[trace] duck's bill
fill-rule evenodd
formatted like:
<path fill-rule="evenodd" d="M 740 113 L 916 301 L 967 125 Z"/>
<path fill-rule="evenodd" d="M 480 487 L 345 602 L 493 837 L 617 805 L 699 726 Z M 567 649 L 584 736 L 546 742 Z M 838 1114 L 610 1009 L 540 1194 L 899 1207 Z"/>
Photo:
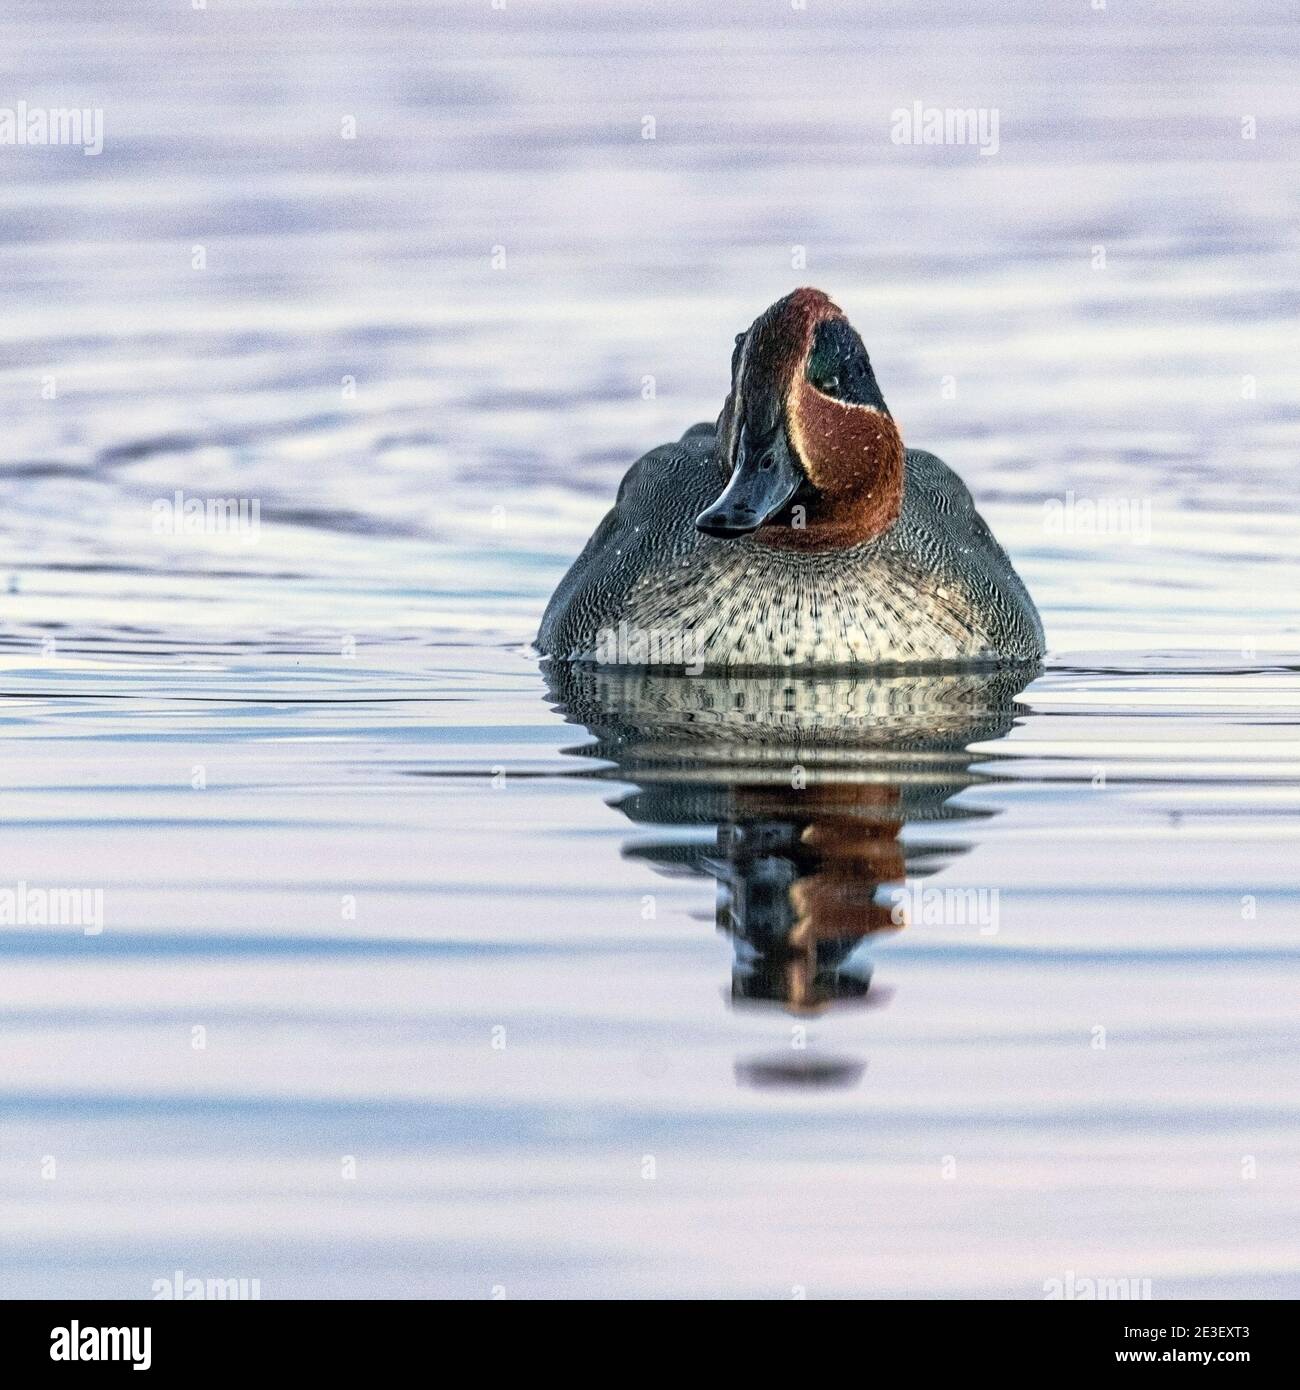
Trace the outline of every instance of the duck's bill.
<path fill-rule="evenodd" d="M 735 538 L 749 534 L 770 521 L 788 505 L 802 481 L 783 436 L 765 450 L 752 451 L 742 448 L 728 484 L 717 500 L 696 518 L 696 528 L 707 535 L 723 538 Z"/>

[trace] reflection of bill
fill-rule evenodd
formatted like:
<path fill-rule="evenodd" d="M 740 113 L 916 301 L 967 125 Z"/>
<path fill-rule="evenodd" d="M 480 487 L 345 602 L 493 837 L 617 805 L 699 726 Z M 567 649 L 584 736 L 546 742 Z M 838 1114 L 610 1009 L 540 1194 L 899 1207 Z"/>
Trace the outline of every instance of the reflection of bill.
<path fill-rule="evenodd" d="M 547 673 L 553 693 L 570 722 L 585 724 L 596 740 L 570 752 L 597 761 L 590 774 L 635 786 L 615 804 L 633 822 L 670 831 L 625 845 L 625 856 L 644 859 L 662 871 L 710 876 L 718 884 L 717 923 L 736 946 L 730 997 L 736 1003 L 774 1006 L 801 1015 L 882 999 L 864 955 L 867 938 L 905 925 L 897 893 L 926 906 L 927 878 L 968 847 L 961 841 L 903 843 L 904 825 L 985 817 L 992 812 L 952 801 L 956 793 L 989 778 L 971 771 L 970 743 L 998 738 L 1012 725 L 1027 673 L 981 672 L 809 677 L 733 675 L 689 678 L 647 671 L 614 671 L 552 665 Z M 754 1064 L 769 1084 L 836 1084 L 828 1078 L 847 1074 L 836 1060 L 810 1056 Z M 997 909 L 974 903 L 981 926 Z M 683 840 L 683 825 L 705 832 Z"/>

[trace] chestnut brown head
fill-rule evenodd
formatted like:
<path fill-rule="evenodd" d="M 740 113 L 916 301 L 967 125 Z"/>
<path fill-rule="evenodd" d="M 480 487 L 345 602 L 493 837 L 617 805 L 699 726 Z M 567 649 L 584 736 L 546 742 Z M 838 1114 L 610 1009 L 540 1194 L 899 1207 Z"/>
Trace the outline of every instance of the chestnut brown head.
<path fill-rule="evenodd" d="M 730 477 L 720 497 L 696 519 L 699 530 L 724 539 L 751 534 L 761 543 L 791 548 L 826 549 L 855 544 L 882 533 L 896 521 L 902 501 L 904 448 L 879 389 L 864 345 L 839 308 L 821 291 L 805 287 L 776 302 L 736 339 L 730 391 L 718 422 L 718 440 Z"/>

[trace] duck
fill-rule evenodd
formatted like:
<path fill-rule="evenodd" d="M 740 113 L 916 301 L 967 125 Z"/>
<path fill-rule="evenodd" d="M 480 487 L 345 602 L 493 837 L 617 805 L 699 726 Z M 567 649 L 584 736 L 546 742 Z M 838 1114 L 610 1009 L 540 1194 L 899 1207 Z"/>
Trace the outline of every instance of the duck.
<path fill-rule="evenodd" d="M 883 397 L 862 339 L 841 309 L 823 291 L 805 286 L 776 301 L 734 340 L 729 389 L 716 422 L 693 425 L 677 442 L 653 448 L 627 470 L 612 506 L 560 582 L 545 610 L 534 645 L 543 658 L 598 666 L 665 667 L 702 672 L 1034 665 L 1046 654 L 1042 622 L 1029 593 L 956 473 L 934 454 L 906 446 Z"/>

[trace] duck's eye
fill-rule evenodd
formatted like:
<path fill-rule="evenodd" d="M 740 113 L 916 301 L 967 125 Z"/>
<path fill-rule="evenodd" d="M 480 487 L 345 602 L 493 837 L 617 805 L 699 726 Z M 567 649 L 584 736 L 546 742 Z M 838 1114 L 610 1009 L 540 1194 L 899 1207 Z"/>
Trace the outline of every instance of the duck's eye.
<path fill-rule="evenodd" d="M 832 397 L 838 393 L 840 386 L 840 379 L 838 375 L 833 375 L 813 381 L 813 384 L 818 391 Z"/>

